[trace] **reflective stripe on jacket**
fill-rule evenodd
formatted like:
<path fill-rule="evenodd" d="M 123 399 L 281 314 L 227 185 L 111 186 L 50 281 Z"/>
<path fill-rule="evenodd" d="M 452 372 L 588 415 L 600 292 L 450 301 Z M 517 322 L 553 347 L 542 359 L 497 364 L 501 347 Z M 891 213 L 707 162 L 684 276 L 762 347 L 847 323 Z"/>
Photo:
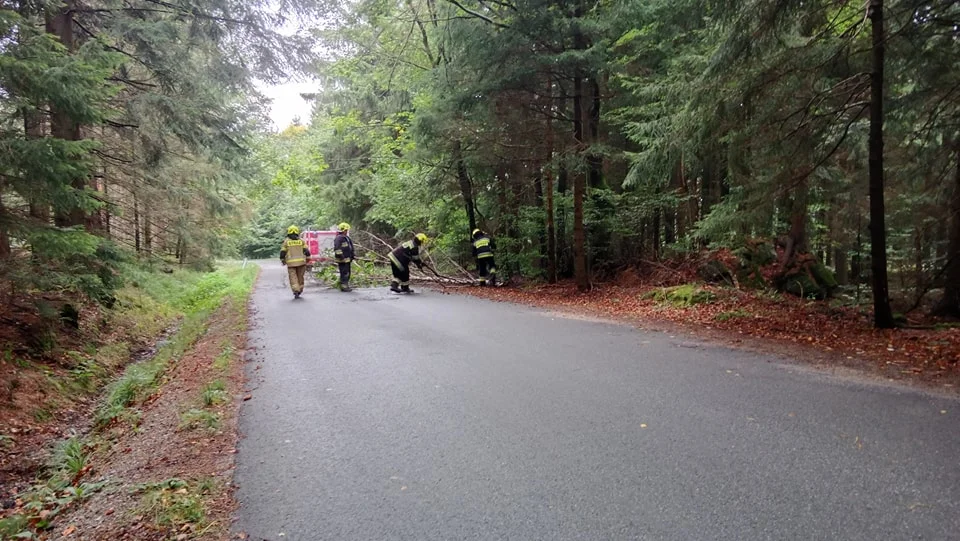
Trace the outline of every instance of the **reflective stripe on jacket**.
<path fill-rule="evenodd" d="M 493 257 L 494 255 L 492 247 L 492 242 L 489 237 L 484 235 L 476 239 L 473 244 L 474 256 L 479 259 Z"/>
<path fill-rule="evenodd" d="M 306 264 L 306 255 L 307 251 L 305 247 L 305 242 L 299 238 L 293 239 L 288 238 L 283 241 L 281 249 L 281 258 L 285 260 L 287 266 L 292 267 L 302 266 Z"/>
<path fill-rule="evenodd" d="M 412 260 L 419 267 L 421 264 L 420 247 L 411 240 L 404 242 L 390 253 L 388 257 L 400 270 L 405 270 Z"/>
<path fill-rule="evenodd" d="M 334 242 L 334 251 L 335 261 L 339 263 L 350 263 L 354 257 L 354 247 L 351 239 L 346 234 L 338 233 Z"/>

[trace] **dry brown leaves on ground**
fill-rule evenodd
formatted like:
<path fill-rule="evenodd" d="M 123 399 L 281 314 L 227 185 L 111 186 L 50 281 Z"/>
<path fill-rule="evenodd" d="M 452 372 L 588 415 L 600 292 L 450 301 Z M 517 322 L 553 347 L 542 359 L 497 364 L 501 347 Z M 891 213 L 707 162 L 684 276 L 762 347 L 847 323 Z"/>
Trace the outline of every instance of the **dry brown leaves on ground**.
<path fill-rule="evenodd" d="M 715 296 L 712 302 L 687 306 L 658 302 L 647 295 L 656 288 L 639 286 L 601 285 L 586 293 L 579 293 L 572 282 L 526 288 L 458 288 L 457 291 L 497 301 L 513 302 L 567 311 L 576 314 L 628 320 L 645 327 L 662 328 L 680 327 L 736 344 L 750 340 L 749 347 L 806 358 L 815 353 L 818 361 L 860 369 L 889 378 L 918 380 L 955 389 L 960 381 L 960 328 L 941 328 L 878 330 L 872 328 L 869 314 L 851 308 L 834 306 L 822 301 L 809 301 L 786 295 L 781 296 L 731 288 L 701 286 Z"/>

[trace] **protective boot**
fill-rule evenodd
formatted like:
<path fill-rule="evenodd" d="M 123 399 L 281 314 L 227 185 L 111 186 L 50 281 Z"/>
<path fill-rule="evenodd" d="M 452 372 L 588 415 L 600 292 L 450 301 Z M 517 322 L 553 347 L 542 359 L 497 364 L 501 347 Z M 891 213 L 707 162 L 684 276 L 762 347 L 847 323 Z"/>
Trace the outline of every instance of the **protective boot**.
<path fill-rule="evenodd" d="M 403 285 L 405 286 L 401 286 L 401 292 L 406 293 L 411 293 L 415 292 L 407 285 Z"/>
<path fill-rule="evenodd" d="M 348 285 L 350 284 L 342 284 L 341 287 L 341 291 L 344 292 L 348 292 L 352 291 L 352 288 Z"/>
<path fill-rule="evenodd" d="M 399 283 L 394 281 L 395 282 L 391 282 L 390 289 L 393 292 L 398 293 L 402 292 L 399 286 Z"/>
<path fill-rule="evenodd" d="M 302 292 L 296 291 L 294 292 L 293 293 L 293 297 L 294 299 L 298 299 L 300 297 L 301 293 Z"/>

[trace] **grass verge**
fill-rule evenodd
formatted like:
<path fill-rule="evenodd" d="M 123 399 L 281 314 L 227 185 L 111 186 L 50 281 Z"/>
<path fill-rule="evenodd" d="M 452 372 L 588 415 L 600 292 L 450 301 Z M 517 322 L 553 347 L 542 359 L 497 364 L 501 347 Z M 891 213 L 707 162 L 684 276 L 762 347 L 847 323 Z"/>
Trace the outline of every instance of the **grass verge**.
<path fill-rule="evenodd" d="M 55 518 L 68 510 L 75 510 L 80 503 L 106 486 L 107 482 L 91 483 L 83 481 L 101 449 L 109 448 L 110 440 L 104 429 L 120 422 L 140 419 L 139 406 L 152 396 L 164 381 L 169 368 L 179 361 L 206 332 L 212 314 L 223 304 L 229 302 L 245 314 L 246 301 L 258 271 L 257 266 L 231 266 L 203 275 L 193 273 L 183 277 L 178 286 L 171 277 L 145 275 L 124 290 L 118 312 L 109 317 L 129 317 L 124 327 L 130 341 L 153 333 L 158 334 L 178 317 L 182 318 L 178 330 L 159 346 L 152 358 L 128 365 L 120 377 L 110 384 L 93 416 L 93 430 L 87 435 L 74 437 L 59 443 L 52 454 L 48 466 L 30 488 L 17 494 L 17 505 L 0 516 L 0 539 L 32 539 L 48 535 Z M 175 488 L 172 497 L 168 497 L 169 483 L 165 489 L 158 485 L 143 488 L 145 503 L 154 510 L 167 508 L 164 502 L 171 501 L 170 512 L 159 512 L 157 526 L 168 523 L 162 516 L 173 516 L 171 524 L 197 517 L 189 500 L 181 497 L 183 487 Z M 220 405 L 231 399 L 222 380 L 217 379 L 203 387 L 201 401 L 208 406 Z M 197 427 L 218 428 L 220 417 L 218 413 L 202 410 L 196 410 L 185 415 L 180 421 Z M 110 348 L 98 348 L 94 355 L 104 354 L 122 364 L 121 358 L 129 355 L 130 347 L 116 341 Z M 221 363 L 226 370 L 234 351 L 233 345 L 224 346 Z M 198 490 L 188 489 L 187 493 L 199 498 L 204 492 L 200 483 Z M 110 484 L 124 484 L 122 479 L 110 479 Z M 91 379 L 105 374 L 91 374 Z"/>

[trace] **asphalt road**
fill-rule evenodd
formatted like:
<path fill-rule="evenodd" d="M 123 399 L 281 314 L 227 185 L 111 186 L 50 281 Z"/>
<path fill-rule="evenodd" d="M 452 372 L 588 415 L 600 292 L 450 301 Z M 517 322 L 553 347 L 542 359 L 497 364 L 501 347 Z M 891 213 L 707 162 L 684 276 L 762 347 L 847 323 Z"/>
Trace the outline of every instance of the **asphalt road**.
<path fill-rule="evenodd" d="M 384 289 L 343 293 L 311 285 L 301 300 L 292 301 L 280 265 L 266 264 L 254 295 L 253 359 L 248 366 L 253 398 L 243 404 L 237 480 L 241 505 L 235 529 L 257 540 L 412 540 L 825 539 L 960 539 L 960 401 L 912 390 L 829 376 L 787 361 L 621 325 L 567 318 L 534 309 L 430 291 L 400 297 Z"/>

